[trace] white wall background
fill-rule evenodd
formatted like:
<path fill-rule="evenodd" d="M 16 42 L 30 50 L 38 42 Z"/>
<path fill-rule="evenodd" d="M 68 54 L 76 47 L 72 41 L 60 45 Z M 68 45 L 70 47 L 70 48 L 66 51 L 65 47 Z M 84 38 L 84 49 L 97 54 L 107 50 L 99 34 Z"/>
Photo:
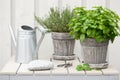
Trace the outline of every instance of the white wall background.
<path fill-rule="evenodd" d="M 50 7 L 54 7 L 57 6 L 61 8 L 67 6 L 65 5 L 72 7 L 70 8 L 74 8 L 76 6 L 85 6 L 88 8 L 89 8 L 96 5 L 101 5 L 105 7 L 107 7 L 115 11 L 120 15 L 120 4 L 119 6 L 120 0 L 85 0 L 0 0 L 0 68 L 4 65 L 7 60 L 9 59 L 10 55 L 11 54 L 13 53 L 15 49 L 13 46 L 12 51 L 12 53 L 11 52 L 11 40 L 8 28 L 8 25 L 12 25 L 12 27 L 14 27 L 15 32 L 17 32 L 17 28 L 22 25 L 25 24 L 33 27 L 35 26 L 39 26 L 34 20 L 34 14 L 41 17 L 45 16 L 47 14 Z M 117 37 L 112 45 L 110 42 L 109 53 L 109 63 L 119 70 L 120 72 L 120 61 L 119 63 L 120 57 L 120 37 Z M 52 35 L 48 34 L 45 37 L 45 38 L 40 47 L 39 52 L 39 59 L 44 59 L 48 57 L 52 56 L 53 52 L 53 48 L 51 36 Z M 81 51 L 80 50 L 80 46 L 79 41 L 76 41 L 75 52 L 78 55 L 80 55 Z M 38 35 L 39 38 L 40 35 Z M 39 34 L 41 33 L 37 33 Z"/>
<path fill-rule="evenodd" d="M 10 46 L 11 42 L 10 44 L 11 41 L 9 31 L 8 26 L 10 22 L 10 0 L 0 0 L 0 68 L 3 66 L 6 61 L 10 58 L 11 52 L 11 47 L 10 49 L 11 45 Z"/>

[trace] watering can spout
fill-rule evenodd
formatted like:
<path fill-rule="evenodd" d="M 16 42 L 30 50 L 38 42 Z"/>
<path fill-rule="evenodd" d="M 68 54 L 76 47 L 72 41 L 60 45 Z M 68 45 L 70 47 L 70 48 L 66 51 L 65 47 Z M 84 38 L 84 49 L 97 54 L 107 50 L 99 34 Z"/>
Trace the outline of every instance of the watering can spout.
<path fill-rule="evenodd" d="M 14 35 L 13 29 L 10 25 L 9 28 L 12 38 L 13 42 L 16 48 L 17 43 L 16 42 L 15 33 Z"/>

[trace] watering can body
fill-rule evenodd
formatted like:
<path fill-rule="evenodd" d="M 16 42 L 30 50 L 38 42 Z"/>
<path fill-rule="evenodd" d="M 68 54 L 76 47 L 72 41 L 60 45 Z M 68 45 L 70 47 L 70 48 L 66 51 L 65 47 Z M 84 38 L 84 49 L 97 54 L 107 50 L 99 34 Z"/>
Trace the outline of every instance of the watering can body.
<path fill-rule="evenodd" d="M 17 33 L 17 37 L 14 36 L 14 33 L 12 27 L 8 27 L 10 28 L 10 30 L 12 37 L 14 43 L 16 47 L 16 62 L 19 63 L 28 63 L 32 60 L 34 59 L 38 59 L 38 50 L 41 43 L 43 39 L 45 34 L 45 30 L 40 32 L 42 32 L 42 35 L 37 45 L 36 36 L 36 29 L 38 29 L 38 27 L 34 28 L 33 28 L 29 26 L 24 25 L 20 27 L 19 26 Z"/>
<path fill-rule="evenodd" d="M 17 40 L 16 53 L 16 62 L 21 63 L 27 63 L 32 60 L 35 59 L 37 59 L 37 53 L 35 53 L 36 47 L 37 46 L 36 43 L 36 31 L 30 27 L 24 26 L 23 26 L 19 28 L 17 34 L 17 38 L 16 42 Z"/>

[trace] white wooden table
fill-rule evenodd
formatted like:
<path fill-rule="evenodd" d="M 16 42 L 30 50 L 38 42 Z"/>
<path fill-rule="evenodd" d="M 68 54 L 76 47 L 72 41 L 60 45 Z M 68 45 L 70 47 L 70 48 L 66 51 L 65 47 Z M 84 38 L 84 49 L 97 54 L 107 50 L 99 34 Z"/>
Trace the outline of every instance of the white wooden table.
<path fill-rule="evenodd" d="M 98 70 L 86 71 L 76 71 L 76 67 L 79 63 L 79 60 L 77 59 L 70 61 L 66 61 L 69 62 L 70 62 L 74 65 L 71 67 L 66 68 L 62 67 L 57 67 L 58 64 L 62 64 L 66 62 L 62 61 L 51 60 L 54 62 L 54 68 L 53 70 L 41 71 L 29 71 L 27 68 L 27 64 L 23 64 L 15 63 L 13 57 L 11 60 L 10 59 L 3 68 L 4 69 L 0 70 L 0 80 L 119 80 L 119 72 L 115 69 L 111 67 L 110 67 L 107 69 Z"/>

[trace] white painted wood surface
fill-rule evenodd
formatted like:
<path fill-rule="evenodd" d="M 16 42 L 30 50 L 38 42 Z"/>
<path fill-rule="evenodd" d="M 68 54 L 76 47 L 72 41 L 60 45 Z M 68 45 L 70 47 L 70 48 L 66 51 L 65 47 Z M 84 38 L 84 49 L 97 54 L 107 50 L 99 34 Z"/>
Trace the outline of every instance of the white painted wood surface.
<path fill-rule="evenodd" d="M 48 15 L 48 13 L 51 7 L 58 7 L 58 0 L 36 0 L 35 3 L 35 10 L 38 10 L 34 12 L 36 13 L 35 14 L 38 16 L 43 17 L 47 15 Z"/>
<path fill-rule="evenodd" d="M 11 47 L 10 49 L 11 45 L 11 40 L 9 31 L 8 26 L 10 22 L 10 0 L 0 0 L 0 70 L 2 68 L 9 59 L 11 54 Z"/>
<path fill-rule="evenodd" d="M 15 7 L 12 7 L 15 9 L 11 15 L 12 20 L 10 19 L 10 0 L 0 0 L 0 28 L 0 37 L 1 35 L 0 42 L 0 60 L 0 66 L 4 65 L 10 56 L 10 36 L 9 31 L 7 27 L 10 21 L 11 20 L 12 22 L 11 23 L 17 28 L 22 24 L 27 24 L 33 26 L 34 26 L 34 11 L 38 10 L 39 10 L 39 12 L 38 14 L 42 15 L 40 16 L 44 15 L 44 10 L 46 14 L 48 9 L 48 8 L 46 9 L 45 7 L 49 5 L 45 5 L 41 3 L 43 2 L 46 2 L 46 0 L 36 0 L 36 1 L 40 2 L 37 4 L 42 7 L 38 7 L 36 8 L 40 8 L 35 10 L 34 5 L 35 7 L 34 2 L 35 0 L 13 0 L 13 3 L 15 3 Z M 7 71 L 4 71 L 4 70 L 8 70 L 4 67 L 1 71 L 3 70 L 3 71 L 2 73 L 0 72 L 0 76 L 0 80 L 9 80 L 11 79 L 16 80 L 27 79 L 31 80 L 38 79 L 49 79 L 49 76 L 46 76 L 42 78 L 41 77 L 40 75 L 43 73 L 39 74 L 39 72 L 33 72 L 39 75 L 38 77 L 37 79 L 36 76 L 34 77 L 36 78 L 31 78 L 31 76 L 27 76 L 27 78 L 23 76 L 10 76 L 9 78 L 9 74 L 8 73 L 6 74 Z M 117 61 L 119 60 L 119 54 L 120 46 L 118 44 L 120 39 L 118 38 L 117 38 L 115 43 L 112 46 L 114 47 L 111 47 L 109 53 L 110 51 L 110 63 L 114 65 L 120 69 L 119 67 L 120 65 Z M 44 42 L 45 44 L 42 45 L 40 50 L 39 54 L 40 58 L 44 53 L 44 57 L 48 56 L 52 54 L 52 41 L 47 41 L 50 40 L 50 35 L 48 36 L 46 36 L 46 38 Z M 120 8 L 119 2 L 120 2 L 119 0 L 110 0 L 110 8 L 114 10 L 118 13 L 120 12 L 119 8 Z M 100 0 L 96 2 L 97 1 L 93 2 L 95 1 L 89 3 L 90 0 L 82 0 L 84 6 L 90 5 L 98 5 L 100 4 L 104 6 L 105 4 L 106 3 L 102 0 L 101 2 Z M 108 75 L 110 76 L 103 76 L 101 79 L 101 76 L 97 76 L 102 80 L 118 80 L 118 75 L 114 76 L 112 76 L 113 74 Z M 67 76 L 70 77 L 69 80 L 78 80 L 82 79 L 84 77 L 85 79 L 85 76 L 78 76 L 74 76 L 70 75 L 72 76 Z M 52 1 L 52 4 L 51 1 L 52 0 L 48 0 L 47 4 L 51 4 L 49 6 L 59 5 L 57 3 L 57 0 Z M 79 54 L 80 52 L 79 48 L 81 47 L 77 46 L 80 44 L 78 42 L 75 52 Z M 79 3 L 76 3 L 75 0 L 72 1 L 79 5 Z M 90 77 L 95 77 L 93 76 L 95 75 L 91 75 Z M 64 79 L 64 76 L 60 78 L 63 79 Z M 69 0 L 68 2 L 64 2 L 69 4 Z M 23 77 L 22 78 L 18 79 L 19 77 Z M 113 52 L 119 52 L 117 53 L 113 54 L 115 53 Z M 71 2 L 70 5 L 73 5 Z M 23 15 L 27 15 L 28 16 L 23 16 Z M 63 3 L 62 5 L 65 3 L 63 2 L 61 3 Z M 5 72 L 5 74 L 4 75 L 3 73 Z M 92 79 L 90 78 L 87 80 Z M 25 6 L 26 8 L 23 7 Z M 7 68 L 9 69 L 8 66 Z M 15 77 L 13 78 L 10 77 Z M 22 16 L 21 14 L 22 12 Z M 3 35 L 4 33 L 4 37 Z M 47 50 L 46 48 L 47 46 Z M 7 63 L 6 65 L 8 65 Z M 46 72 L 45 74 L 47 74 Z M 92 78 L 94 79 L 96 78 Z M 101 3 L 98 3 L 99 2 Z M 40 4 L 42 5 L 39 5 Z M 103 78 L 105 79 L 102 79 Z"/>
<path fill-rule="evenodd" d="M 4 75 L 0 75 L 0 80 L 9 80 L 9 76 Z"/>
<path fill-rule="evenodd" d="M 51 71 L 47 70 L 43 71 L 34 71 L 34 75 L 37 76 L 47 76 L 51 75 Z"/>
<path fill-rule="evenodd" d="M 68 71 L 69 75 L 85 75 L 85 72 L 83 71 L 77 71 L 76 68 L 77 65 L 80 64 L 80 63 L 77 58 L 75 60 L 67 61 L 67 63 L 72 63 L 72 66 L 70 67 L 68 67 Z"/>
<path fill-rule="evenodd" d="M 29 71 L 28 68 L 27 64 L 21 64 L 19 68 L 18 69 L 17 74 L 20 75 L 33 75 L 33 71 Z"/>
<path fill-rule="evenodd" d="M 18 69 L 20 65 L 19 63 L 15 63 L 14 61 L 14 57 L 12 57 L 6 64 L 2 69 L 0 72 L 0 75 L 16 75 Z"/>
<path fill-rule="evenodd" d="M 64 61 L 60 61 L 55 60 L 51 61 L 54 63 L 54 69 L 52 71 L 52 75 L 67 75 L 67 73 L 68 73 L 66 68 L 62 67 L 59 67 L 58 69 L 57 65 L 61 64 L 65 64 L 65 62 Z"/>
<path fill-rule="evenodd" d="M 106 7 L 106 0 L 86 0 L 86 7 L 89 8 L 93 7 L 94 6 L 101 6 Z"/>
<path fill-rule="evenodd" d="M 9 79 L 5 78 L 1 78 L 0 80 L 119 80 L 118 76 L 10 76 L 10 78 Z"/>
<path fill-rule="evenodd" d="M 49 78 L 51 77 L 47 76 L 27 76 L 29 75 L 25 76 L 21 75 L 22 76 L 10 76 L 10 79 L 8 80 L 53 80 Z"/>
<path fill-rule="evenodd" d="M 21 26 L 22 25 L 28 25 L 34 27 L 34 0 L 16 0 L 14 1 L 15 3 L 15 23 L 14 21 L 15 25 L 15 29 L 16 27 L 15 31 L 17 31 L 17 28 Z"/>
<path fill-rule="evenodd" d="M 62 61 L 52 60 L 52 61 L 54 64 L 54 69 L 43 71 L 29 71 L 27 67 L 28 67 L 27 64 L 20 64 L 15 62 L 13 57 L 12 59 L 8 61 L 8 62 L 3 68 L 0 72 L 0 80 L 38 80 L 42 79 L 47 80 L 119 80 L 119 72 L 115 69 L 112 67 L 106 68 L 108 69 L 104 69 L 97 71 L 99 70 L 85 71 L 77 71 L 76 68 L 77 65 L 80 64 L 78 60 L 78 59 L 68 61 L 64 62 L 66 61 Z M 71 63 L 73 64 L 72 67 L 70 67 L 64 68 L 64 66 L 62 67 L 58 67 L 56 66 L 60 64 L 64 64 L 66 63 Z M 48 60 L 50 60 L 49 58 Z"/>
<path fill-rule="evenodd" d="M 104 76 L 105 75 L 115 75 L 119 74 L 118 70 L 115 69 L 111 66 L 110 65 L 107 69 L 103 69 L 101 70 Z"/>
<path fill-rule="evenodd" d="M 86 75 L 90 76 L 88 75 L 92 75 L 97 76 L 95 75 L 99 76 L 103 75 L 102 74 L 101 70 L 93 70 L 89 71 L 85 71 L 86 73 Z"/>
<path fill-rule="evenodd" d="M 82 4 L 82 0 L 61 0 L 62 4 L 60 5 L 63 7 L 68 7 L 72 9 L 79 6 L 79 8 Z"/>

